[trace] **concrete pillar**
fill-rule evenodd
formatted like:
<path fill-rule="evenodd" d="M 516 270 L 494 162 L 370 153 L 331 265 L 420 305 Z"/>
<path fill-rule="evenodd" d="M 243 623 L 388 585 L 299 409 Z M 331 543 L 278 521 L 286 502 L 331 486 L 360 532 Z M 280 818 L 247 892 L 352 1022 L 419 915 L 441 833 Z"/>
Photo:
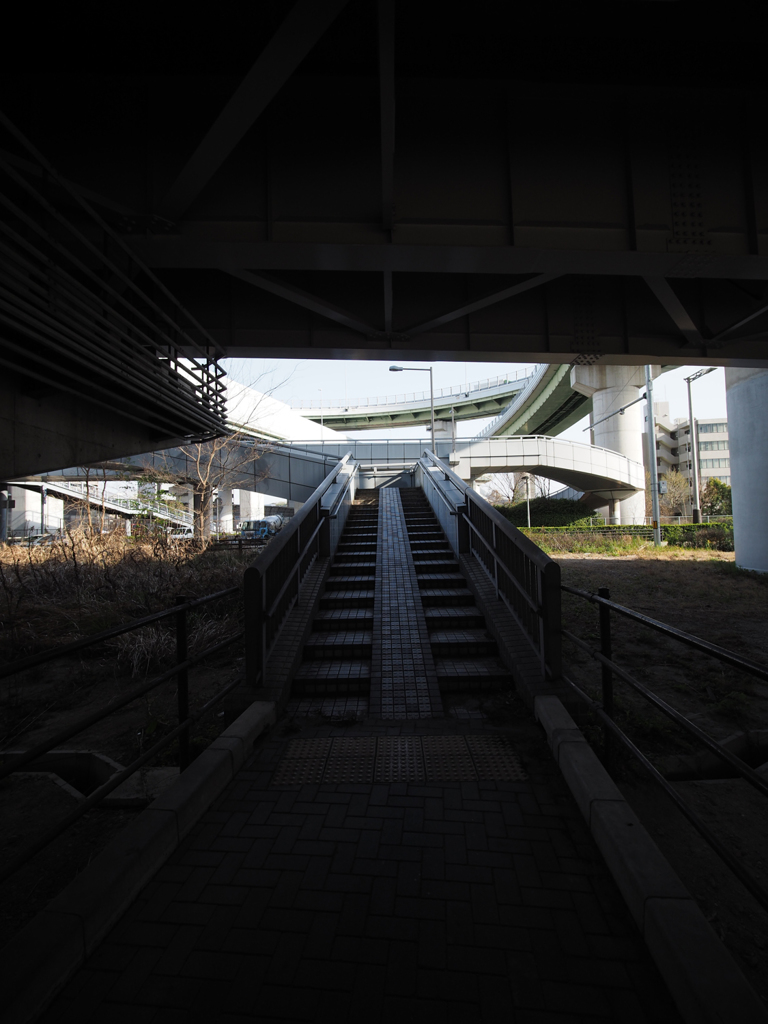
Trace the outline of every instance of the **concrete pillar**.
<path fill-rule="evenodd" d="M 240 520 L 256 520 L 264 517 L 264 495 L 259 493 L 240 489 Z"/>
<path fill-rule="evenodd" d="M 8 538 L 9 529 L 10 507 L 9 509 L 10 495 L 9 488 L 7 482 L 0 481 L 0 543 L 6 542 Z"/>
<path fill-rule="evenodd" d="M 765 462 L 768 451 L 768 369 L 748 368 L 726 368 L 726 388 L 731 481 L 734 523 L 736 564 L 741 568 L 768 573 L 768 532 L 765 527 L 768 504 L 768 475 L 765 471 Z"/>
<path fill-rule="evenodd" d="M 622 414 L 615 415 L 606 420 L 599 421 L 639 398 L 645 383 L 643 367 L 608 366 L 576 366 L 571 367 L 571 385 L 573 389 L 593 399 L 594 445 L 617 452 L 641 464 L 643 459 L 644 404 L 638 402 Z M 615 516 L 620 524 L 643 524 L 645 515 L 645 491 L 637 491 L 625 498 L 615 502 Z M 657 376 L 661 368 L 652 367 L 653 377 Z"/>
<path fill-rule="evenodd" d="M 233 512 L 233 493 L 231 488 L 220 488 L 218 492 L 219 502 L 219 530 L 223 533 L 230 533 L 234 531 Z"/>

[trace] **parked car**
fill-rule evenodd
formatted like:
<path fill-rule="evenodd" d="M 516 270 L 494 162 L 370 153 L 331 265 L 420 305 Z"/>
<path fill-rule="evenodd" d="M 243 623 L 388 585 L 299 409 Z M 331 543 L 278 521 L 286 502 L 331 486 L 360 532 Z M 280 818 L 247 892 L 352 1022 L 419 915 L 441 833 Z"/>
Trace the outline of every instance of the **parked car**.
<path fill-rule="evenodd" d="M 274 515 L 258 520 L 242 520 L 239 527 L 241 539 L 255 540 L 265 542 L 271 536 L 275 534 L 282 528 L 283 522 L 282 516 Z"/>
<path fill-rule="evenodd" d="M 181 527 L 168 532 L 169 539 L 180 540 L 194 540 L 194 531 L 192 527 Z"/>

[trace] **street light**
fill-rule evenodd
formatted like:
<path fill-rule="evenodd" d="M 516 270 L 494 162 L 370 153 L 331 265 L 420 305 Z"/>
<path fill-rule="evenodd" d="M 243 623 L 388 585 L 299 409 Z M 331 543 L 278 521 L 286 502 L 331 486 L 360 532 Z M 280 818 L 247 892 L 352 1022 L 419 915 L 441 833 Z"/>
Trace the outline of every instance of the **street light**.
<path fill-rule="evenodd" d="M 390 372 L 414 371 L 421 372 L 429 372 L 430 378 L 430 396 L 431 418 L 431 443 L 432 451 L 436 456 L 435 435 L 434 401 L 433 392 L 433 382 L 432 367 L 405 367 L 393 365 L 389 367 Z"/>
<path fill-rule="evenodd" d="M 716 367 L 709 367 L 698 371 L 690 377 L 684 378 L 688 391 L 690 443 L 693 483 L 693 494 L 691 511 L 693 523 L 701 523 L 701 511 L 699 505 L 698 448 L 693 416 L 692 403 L 691 383 L 716 369 Z"/>

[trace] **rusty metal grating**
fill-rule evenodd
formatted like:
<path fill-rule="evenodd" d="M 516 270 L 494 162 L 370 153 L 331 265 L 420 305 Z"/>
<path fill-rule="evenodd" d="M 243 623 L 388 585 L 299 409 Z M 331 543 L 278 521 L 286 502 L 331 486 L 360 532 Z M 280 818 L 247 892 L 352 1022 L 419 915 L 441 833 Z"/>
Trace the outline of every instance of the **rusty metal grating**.
<path fill-rule="evenodd" d="M 466 736 L 347 737 L 291 740 L 277 767 L 273 780 L 274 785 L 298 785 L 310 783 L 343 783 L 457 781 L 481 779 L 507 781 L 524 781 L 527 777 L 519 757 L 506 737 L 499 735 Z"/>
<path fill-rule="evenodd" d="M 503 781 L 523 781 L 528 778 L 520 758 L 515 752 L 508 737 L 501 735 L 475 735 L 466 737 L 466 742 L 475 765 L 478 779 L 491 779 Z"/>

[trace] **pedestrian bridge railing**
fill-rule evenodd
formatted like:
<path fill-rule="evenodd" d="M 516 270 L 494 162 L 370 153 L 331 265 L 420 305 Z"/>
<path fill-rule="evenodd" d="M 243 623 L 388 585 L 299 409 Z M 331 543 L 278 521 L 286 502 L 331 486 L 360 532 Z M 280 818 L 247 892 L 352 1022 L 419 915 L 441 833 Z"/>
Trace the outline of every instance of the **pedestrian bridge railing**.
<path fill-rule="evenodd" d="M 559 679 L 561 670 L 560 567 L 442 462 L 430 451 L 424 451 L 417 468 L 416 484 L 422 487 L 456 555 L 467 554 L 474 556 L 493 582 L 497 595 L 507 606 L 537 655 L 543 675 L 553 680 Z"/>
<path fill-rule="evenodd" d="M 246 673 L 251 685 L 266 685 L 266 663 L 290 611 L 301 599 L 302 587 L 311 568 L 319 557 L 332 557 L 338 545 L 357 488 L 358 464 L 351 460 L 351 452 L 347 452 L 308 499 L 244 573 L 244 606 L 246 622 Z"/>

